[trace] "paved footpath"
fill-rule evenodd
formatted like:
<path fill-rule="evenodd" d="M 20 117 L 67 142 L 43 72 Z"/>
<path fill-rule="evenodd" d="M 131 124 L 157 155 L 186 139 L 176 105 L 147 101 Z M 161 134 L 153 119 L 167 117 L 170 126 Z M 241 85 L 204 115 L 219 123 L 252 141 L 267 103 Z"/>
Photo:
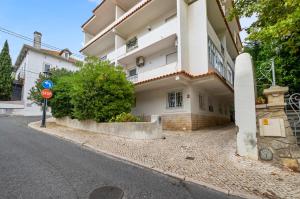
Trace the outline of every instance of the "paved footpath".
<path fill-rule="evenodd" d="M 216 199 L 235 198 L 193 183 L 188 183 L 130 163 L 100 153 L 96 153 L 79 145 L 44 134 L 27 127 L 28 122 L 33 121 L 35 118 L 13 117 L 6 117 L 0 116 L 0 199 L 73 199 L 80 198 L 85 199 L 89 198 L 89 194 L 96 188 L 104 186 L 115 186 L 120 188 L 125 192 L 124 199 L 194 199 L 201 198 Z M 113 198 L 105 197 L 105 199 L 115 199 Z"/>
<path fill-rule="evenodd" d="M 83 131 L 77 130 L 56 125 L 55 123 L 49 123 L 48 128 L 43 130 L 44 132 L 75 142 L 93 149 L 100 152 L 104 152 L 136 163 L 164 173 L 174 175 L 186 180 L 199 183 L 232 194 L 252 198 L 256 197 L 271 198 L 300 198 L 300 174 L 285 170 L 260 161 L 251 161 L 235 155 L 236 141 L 236 134 L 233 126 L 203 130 L 191 133 L 169 132 L 165 132 L 166 139 L 162 140 L 139 141 L 135 140 L 131 140 Z M 32 125 L 39 130 L 38 125 Z"/>

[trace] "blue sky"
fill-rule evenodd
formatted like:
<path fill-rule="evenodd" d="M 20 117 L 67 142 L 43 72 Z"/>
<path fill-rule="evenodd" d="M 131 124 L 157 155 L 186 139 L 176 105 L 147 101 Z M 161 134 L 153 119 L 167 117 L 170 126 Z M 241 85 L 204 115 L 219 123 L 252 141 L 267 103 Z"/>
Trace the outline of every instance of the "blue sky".
<path fill-rule="evenodd" d="M 68 48 L 74 53 L 79 54 L 79 51 L 82 46 L 83 36 L 81 29 L 81 25 L 92 15 L 92 11 L 101 0 L 0 0 L 0 27 L 2 27 L 12 31 L 32 38 L 34 31 L 40 31 L 43 35 L 42 42 L 57 47 L 61 49 Z M 4 41 L 8 40 L 10 47 L 10 53 L 14 62 L 23 44 L 26 43 L 31 45 L 31 43 L 18 38 L 13 37 L 1 32 L 0 33 L 0 48 L 2 48 Z M 241 20 L 242 27 L 247 27 L 252 20 Z M 242 34 L 242 38 L 244 38 L 246 34 Z"/>
<path fill-rule="evenodd" d="M 20 34 L 25 35 L 31 38 L 33 37 L 33 31 L 40 31 L 43 35 L 42 43 L 50 44 L 61 49 L 68 48 L 73 52 L 79 54 L 78 51 L 80 50 L 83 39 L 83 35 L 81 29 L 81 25 L 92 15 L 92 11 L 99 1 L 95 0 L 0 0 L 0 26 Z M 0 50 L 7 38 L 10 46 L 10 53 L 14 62 L 21 48 L 24 43 L 30 44 L 32 43 L 8 35 L 0 32 Z"/>

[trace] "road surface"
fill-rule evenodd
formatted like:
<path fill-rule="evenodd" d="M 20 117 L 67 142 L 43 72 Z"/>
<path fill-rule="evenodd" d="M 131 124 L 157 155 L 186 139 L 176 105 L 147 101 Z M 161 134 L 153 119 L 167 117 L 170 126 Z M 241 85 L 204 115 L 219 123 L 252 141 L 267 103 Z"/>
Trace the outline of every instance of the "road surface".
<path fill-rule="evenodd" d="M 177 179 L 162 175 L 156 172 L 108 156 L 104 154 L 96 153 L 72 143 L 36 131 L 27 127 L 28 122 L 35 121 L 40 118 L 20 117 L 12 117 L 0 116 L 0 199 L 54 199 L 58 198 L 67 199 L 75 199 L 77 198 L 88 199 L 92 191 L 103 186 L 111 186 L 120 188 L 124 193 L 123 199 L 202 199 L 215 199 L 236 198 L 195 184 L 182 182 Z M 106 199 L 115 199 L 110 197 L 108 193 Z"/>

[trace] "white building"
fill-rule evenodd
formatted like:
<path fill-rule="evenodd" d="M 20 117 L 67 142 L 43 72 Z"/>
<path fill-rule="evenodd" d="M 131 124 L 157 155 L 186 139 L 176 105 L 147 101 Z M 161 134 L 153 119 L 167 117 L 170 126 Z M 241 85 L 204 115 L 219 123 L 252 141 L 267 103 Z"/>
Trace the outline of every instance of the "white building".
<path fill-rule="evenodd" d="M 194 130 L 203 127 L 226 123 L 230 121 L 230 108 L 233 103 L 233 88 L 234 60 L 242 49 L 242 45 L 239 37 L 240 27 L 239 20 L 227 21 L 228 11 L 234 2 L 229 0 L 104 0 L 93 10 L 93 15 L 82 27 L 84 34 L 84 46 L 81 51 L 86 55 L 96 56 L 102 59 L 107 59 L 116 64 L 123 66 L 128 75 L 128 79 L 135 84 L 136 102 L 133 113 L 140 116 L 144 116 L 148 121 L 151 115 L 161 115 L 164 129 L 181 130 Z"/>
<path fill-rule="evenodd" d="M 41 49 L 41 44 L 42 34 L 38 32 L 34 32 L 34 42 L 33 46 L 25 45 L 23 46 L 15 64 L 16 70 L 16 82 L 22 85 L 21 97 L 21 101 L 19 104 L 19 109 L 14 109 L 12 113 L 18 115 L 24 115 L 28 116 L 37 115 L 41 115 L 41 108 L 28 99 L 30 89 L 34 86 L 36 81 L 39 77 L 39 74 L 49 70 L 52 68 L 64 68 L 68 70 L 73 71 L 77 70 L 76 64 L 77 60 L 71 58 L 72 53 L 67 49 L 60 51 L 54 51 L 46 49 Z"/>

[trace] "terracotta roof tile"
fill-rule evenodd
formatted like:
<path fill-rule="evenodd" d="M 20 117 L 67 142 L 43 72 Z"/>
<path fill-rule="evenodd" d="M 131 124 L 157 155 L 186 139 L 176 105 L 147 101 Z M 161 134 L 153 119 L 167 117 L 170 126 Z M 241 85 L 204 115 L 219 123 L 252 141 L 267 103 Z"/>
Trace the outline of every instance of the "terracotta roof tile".
<path fill-rule="evenodd" d="M 196 76 L 186 72 L 187 71 L 181 71 L 173 73 L 172 73 L 165 75 L 164 75 L 150 79 L 136 83 L 137 84 L 133 84 L 136 86 L 148 83 L 154 81 L 162 79 L 179 75 L 182 75 L 187 77 L 191 80 L 202 78 L 210 76 L 214 76 L 221 80 L 232 92 L 234 91 L 233 87 L 229 85 L 228 84 L 225 78 L 221 76 L 217 73 L 214 71 L 210 71 L 207 73 L 199 75 L 196 75 Z"/>

